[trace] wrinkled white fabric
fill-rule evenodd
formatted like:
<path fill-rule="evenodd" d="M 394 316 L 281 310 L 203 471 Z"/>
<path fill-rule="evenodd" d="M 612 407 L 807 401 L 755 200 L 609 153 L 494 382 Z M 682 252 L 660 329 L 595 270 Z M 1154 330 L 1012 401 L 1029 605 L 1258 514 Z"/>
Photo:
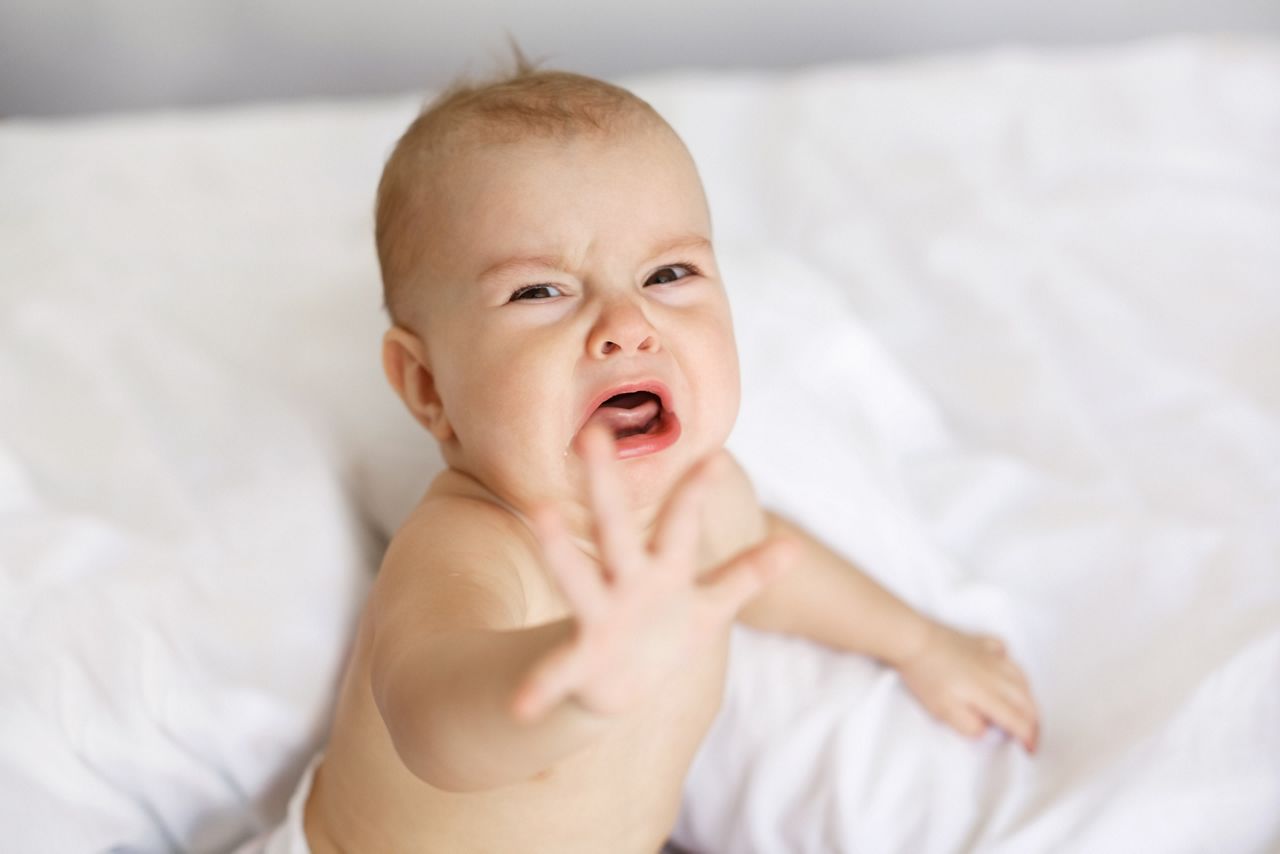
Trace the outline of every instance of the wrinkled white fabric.
<path fill-rule="evenodd" d="M 311 854 L 311 848 L 305 832 L 306 805 L 313 785 L 317 768 L 324 755 L 318 752 L 307 765 L 294 792 L 290 797 L 282 822 L 276 827 L 261 833 L 237 848 L 233 854 Z"/>
<path fill-rule="evenodd" d="M 973 744 L 932 722 L 889 670 L 797 640 L 736 630 L 726 704 L 692 769 L 675 841 L 707 852 L 1271 851 L 1280 845 L 1280 157 L 1280 44 L 1238 39 L 1174 39 L 1084 50 L 1014 50 L 784 72 L 675 72 L 627 81 L 682 133 L 704 174 L 743 359 L 744 403 L 731 443 L 768 505 L 794 517 L 917 606 L 956 624 L 1003 633 L 1030 677 L 1043 713 L 1043 749 L 1032 759 L 994 733 Z M 339 669 L 381 545 L 440 465 L 435 450 L 387 389 L 377 355 L 384 322 L 369 220 L 380 164 L 421 101 L 418 96 L 0 124 L 0 810 L 8 847 L 22 851 L 155 850 L 226 851 L 279 821 L 308 759 L 322 744 Z"/>

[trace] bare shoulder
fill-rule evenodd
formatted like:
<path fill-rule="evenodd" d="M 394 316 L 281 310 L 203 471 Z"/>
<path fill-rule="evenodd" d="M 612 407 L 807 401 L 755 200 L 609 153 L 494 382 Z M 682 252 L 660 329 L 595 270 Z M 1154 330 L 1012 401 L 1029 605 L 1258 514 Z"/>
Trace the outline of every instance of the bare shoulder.
<path fill-rule="evenodd" d="M 719 472 L 708 497 L 705 521 L 706 541 L 710 552 L 708 556 L 712 563 L 718 563 L 728 557 L 763 540 L 767 533 L 766 517 L 748 473 L 738 460 L 726 448 L 718 452 L 722 457 L 719 464 Z"/>
<path fill-rule="evenodd" d="M 527 607 L 521 567 L 529 561 L 529 536 L 522 523 L 504 508 L 477 497 L 445 492 L 441 494 L 429 493 L 396 533 L 388 547 L 371 594 L 369 615 L 377 632 L 411 629 L 415 632 L 461 628 L 510 628 L 522 625 Z"/>

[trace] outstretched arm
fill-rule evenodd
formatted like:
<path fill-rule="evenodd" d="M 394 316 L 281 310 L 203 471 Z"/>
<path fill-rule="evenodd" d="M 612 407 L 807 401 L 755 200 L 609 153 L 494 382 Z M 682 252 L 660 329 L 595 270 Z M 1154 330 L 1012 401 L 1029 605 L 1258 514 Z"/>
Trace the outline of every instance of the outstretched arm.
<path fill-rule="evenodd" d="M 625 492 L 611 436 L 600 427 L 588 427 L 582 442 L 599 562 L 591 560 L 571 541 L 558 512 L 547 506 L 534 514 L 541 555 L 572 608 L 572 617 L 528 627 L 516 558 L 501 546 L 512 538 L 498 525 L 476 525 L 483 509 L 451 514 L 439 508 L 423 526 L 399 535 L 389 550 L 373 594 L 372 690 L 397 752 L 410 771 L 432 785 L 454 792 L 482 790 L 525 780 L 593 742 L 639 701 L 651 699 L 719 634 L 725 631 L 743 603 L 791 565 L 795 545 L 771 538 L 733 555 L 700 579 L 697 553 L 704 497 L 717 469 L 715 457 L 691 467 L 669 498 L 653 537 L 647 543 L 626 511 Z M 491 511 L 508 525 L 506 512 Z"/>
<path fill-rule="evenodd" d="M 991 722 L 1017 737 L 1028 752 L 1034 752 L 1038 741 L 1038 713 L 1024 674 L 1008 656 L 1004 643 L 995 637 L 959 632 L 920 614 L 803 529 L 775 514 L 765 512 L 769 534 L 782 535 L 801 544 L 793 571 L 758 594 L 739 614 L 740 621 L 757 628 L 800 635 L 836 649 L 868 655 L 896 668 L 910 689 L 931 714 L 965 735 L 979 736 Z"/>

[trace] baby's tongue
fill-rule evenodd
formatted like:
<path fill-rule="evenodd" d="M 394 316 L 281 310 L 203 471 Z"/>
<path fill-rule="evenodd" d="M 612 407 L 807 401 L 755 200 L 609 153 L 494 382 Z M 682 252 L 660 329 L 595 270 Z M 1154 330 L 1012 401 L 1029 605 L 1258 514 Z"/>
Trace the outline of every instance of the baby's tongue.
<path fill-rule="evenodd" d="M 601 424 L 610 430 L 616 437 L 640 432 L 651 420 L 659 414 L 660 408 L 659 402 L 651 396 L 647 395 L 634 394 L 621 396 L 601 406 L 593 413 L 588 422 Z"/>

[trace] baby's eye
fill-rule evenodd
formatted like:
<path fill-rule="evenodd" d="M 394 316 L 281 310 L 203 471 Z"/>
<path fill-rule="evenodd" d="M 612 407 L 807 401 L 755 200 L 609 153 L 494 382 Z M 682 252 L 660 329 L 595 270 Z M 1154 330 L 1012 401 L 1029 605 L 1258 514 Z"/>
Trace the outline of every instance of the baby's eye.
<path fill-rule="evenodd" d="M 555 296 L 561 295 L 557 286 L 546 284 L 540 284 L 525 286 L 516 290 L 511 296 L 509 301 L 524 300 L 540 300 Z M 550 292 L 555 290 L 555 294 Z"/>
<path fill-rule="evenodd" d="M 691 275 L 696 275 L 699 271 L 692 264 L 682 263 L 659 268 L 645 284 L 664 284 L 684 278 Z M 676 271 L 684 271 L 679 273 Z"/>

